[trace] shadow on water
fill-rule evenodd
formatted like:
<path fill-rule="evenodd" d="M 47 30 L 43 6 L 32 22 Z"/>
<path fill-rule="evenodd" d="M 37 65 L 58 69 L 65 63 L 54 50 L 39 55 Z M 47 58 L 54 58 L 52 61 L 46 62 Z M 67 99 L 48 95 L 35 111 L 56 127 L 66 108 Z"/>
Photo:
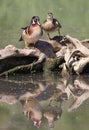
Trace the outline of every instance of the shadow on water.
<path fill-rule="evenodd" d="M 35 75 L 21 76 L 21 75 L 5 78 L 0 78 L 0 110 L 3 106 L 6 108 L 2 109 L 3 112 L 7 110 L 7 108 L 11 115 L 7 115 L 7 117 L 11 116 L 11 118 L 15 118 L 13 116 L 17 117 L 18 122 L 24 122 L 24 126 L 28 121 L 29 119 L 30 123 L 31 124 L 27 124 L 28 127 L 33 124 L 34 128 L 33 129 L 36 127 L 40 129 L 41 128 L 45 129 L 45 127 L 52 129 L 54 128 L 58 129 L 59 127 L 64 129 L 64 128 L 69 125 L 67 124 L 68 122 L 71 127 L 73 127 L 72 123 L 74 119 L 74 118 L 82 120 L 84 119 L 85 115 L 87 115 L 87 110 L 84 105 L 86 100 L 89 103 L 87 99 L 89 98 L 89 83 L 88 76 L 71 77 L 70 79 L 64 79 L 58 75 L 56 74 L 52 74 L 52 76 L 44 77 L 46 76 L 39 74 L 41 75 Z M 66 118 L 71 119 L 70 124 L 69 121 L 65 122 Z M 4 120 L 3 121 L 1 117 L 0 119 L 2 122 L 1 126 L 3 126 Z M 81 116 L 83 116 L 84 117 L 80 117 L 81 113 L 85 114 Z M 23 128 L 22 127 L 17 125 L 16 129 L 19 127 Z M 10 125 L 9 121 L 6 125 L 8 124 L 10 127 Z M 16 113 L 18 113 L 19 117 L 17 116 Z M 64 122 L 65 124 L 66 125 L 62 126 Z M 60 121 L 62 125 L 60 127 Z M 25 129 L 29 130 L 28 129 L 27 126 Z M 80 126 L 81 122 L 81 121 L 79 123 Z M 12 114 L 10 113 L 14 113 L 14 115 Z M 12 124 L 12 128 L 14 127 Z M 86 105 L 89 106 L 89 104 Z M 3 116 L 4 115 L 0 116 L 3 117 Z M 88 120 L 89 122 L 89 117 Z M 16 124 L 16 119 L 15 122 Z"/>

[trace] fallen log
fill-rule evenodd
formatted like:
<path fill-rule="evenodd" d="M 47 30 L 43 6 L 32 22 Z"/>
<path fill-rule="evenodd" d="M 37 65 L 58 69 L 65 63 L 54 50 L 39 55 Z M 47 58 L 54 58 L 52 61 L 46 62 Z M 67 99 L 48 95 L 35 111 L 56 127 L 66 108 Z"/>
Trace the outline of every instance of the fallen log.
<path fill-rule="evenodd" d="M 34 47 L 30 46 L 28 49 L 24 49 L 16 48 L 15 46 L 11 45 L 6 46 L 5 48 L 0 50 L 0 76 L 6 75 L 14 73 L 28 73 L 40 71 L 44 71 L 44 69 L 47 69 L 51 71 L 55 71 L 56 70 L 61 72 L 65 71 L 69 73 L 72 73 L 81 74 L 89 63 L 89 50 L 87 46 L 83 45 L 83 44 L 87 43 L 88 46 L 88 40 L 84 40 L 80 41 L 77 39 L 67 35 L 68 36 L 56 36 L 54 37 L 50 40 L 40 40 L 37 42 L 36 42 Z M 63 65 L 64 64 L 66 65 Z"/>
<path fill-rule="evenodd" d="M 47 69 L 51 69 L 49 70 L 55 69 L 55 67 L 59 68 L 60 63 L 62 63 L 63 56 L 62 58 L 58 56 L 58 55 L 57 53 L 57 57 L 55 52 L 59 50 L 60 50 L 61 47 L 59 48 L 58 46 L 62 46 L 57 44 L 59 43 L 56 43 L 55 47 L 52 46 L 53 42 L 53 41 L 52 39 L 51 43 L 46 41 L 47 40 L 39 40 L 35 45 L 34 47 L 30 47 L 27 49 L 21 49 L 14 47 L 16 46 L 10 45 L 6 46 L 5 48 L 0 50 L 0 76 L 7 75 L 13 73 L 20 72 L 24 73 L 28 73 L 36 71 L 43 71 L 44 69 L 44 65 L 45 67 L 44 63 L 47 64 L 48 64 Z M 58 48 L 56 51 L 55 49 L 57 45 Z"/>
<path fill-rule="evenodd" d="M 23 70 L 24 72 L 28 70 L 28 71 L 30 70 L 38 64 L 40 64 L 42 61 L 42 64 L 45 58 L 46 57 L 44 53 L 40 52 L 39 50 L 35 48 L 36 49 L 19 49 L 12 45 L 9 45 L 4 48 L 5 49 L 0 50 L 0 76 L 4 75 L 8 75 L 9 73 L 13 73 L 17 71 L 18 70 Z M 40 65 L 39 66 L 40 68 Z"/>

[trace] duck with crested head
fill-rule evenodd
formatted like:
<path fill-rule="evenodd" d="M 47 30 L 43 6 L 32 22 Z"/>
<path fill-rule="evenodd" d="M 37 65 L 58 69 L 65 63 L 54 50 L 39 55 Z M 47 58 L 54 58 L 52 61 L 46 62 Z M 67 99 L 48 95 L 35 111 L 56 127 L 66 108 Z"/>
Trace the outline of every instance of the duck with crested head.
<path fill-rule="evenodd" d="M 43 29 L 47 34 L 49 38 L 50 39 L 51 39 L 49 33 L 56 31 L 58 31 L 59 36 L 60 34 L 60 28 L 62 27 L 58 20 L 54 18 L 53 17 L 53 12 L 52 14 L 51 12 L 47 14 L 47 18 L 43 23 L 42 27 Z"/>
<path fill-rule="evenodd" d="M 28 48 L 29 44 L 35 45 L 36 42 L 40 39 L 43 34 L 42 28 L 41 27 L 40 20 L 38 16 L 33 16 L 31 20 L 31 21 L 30 25 L 26 26 L 27 27 L 22 28 L 23 30 L 22 34 L 19 40 L 20 41 L 24 41 L 25 43 L 25 48 Z"/>

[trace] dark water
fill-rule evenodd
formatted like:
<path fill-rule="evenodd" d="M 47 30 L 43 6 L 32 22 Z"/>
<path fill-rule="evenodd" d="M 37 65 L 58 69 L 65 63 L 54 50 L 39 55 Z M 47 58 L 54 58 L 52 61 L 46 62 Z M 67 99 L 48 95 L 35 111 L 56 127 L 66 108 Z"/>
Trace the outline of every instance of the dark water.
<path fill-rule="evenodd" d="M 58 129 L 66 130 L 64 129 L 73 130 L 77 129 L 80 130 L 88 130 L 89 128 L 89 76 L 82 76 L 78 77 L 74 76 L 67 80 L 62 78 L 58 73 L 53 73 L 50 75 L 37 74 L 29 75 L 24 75 L 26 76 L 21 75 L 11 76 L 7 78 L 0 78 L 0 130 L 20 130 L 18 129 L 27 130 L 31 129 L 35 130 L 38 126 L 35 126 L 31 118 L 30 111 L 34 111 L 35 107 L 36 109 L 35 111 L 38 119 L 39 117 L 39 110 L 36 106 L 40 106 L 42 109 L 42 111 L 40 110 L 42 112 L 41 123 L 39 127 L 39 129 L 44 129 L 42 130 L 49 129 L 60 130 Z M 36 101 L 39 103 L 31 109 L 31 105 L 29 104 L 29 100 L 34 98 L 35 99 L 30 103 L 34 104 L 34 100 L 38 100 Z M 29 106 L 26 106 L 26 100 L 28 96 L 28 102 Z"/>

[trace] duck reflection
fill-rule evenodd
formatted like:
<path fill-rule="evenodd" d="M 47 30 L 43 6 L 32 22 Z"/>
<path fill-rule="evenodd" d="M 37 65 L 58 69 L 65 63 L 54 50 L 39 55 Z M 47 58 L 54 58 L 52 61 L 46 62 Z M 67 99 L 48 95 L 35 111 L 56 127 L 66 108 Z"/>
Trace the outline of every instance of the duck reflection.
<path fill-rule="evenodd" d="M 54 127 L 54 123 L 58 120 L 60 119 L 62 112 L 61 104 L 60 106 L 52 106 L 50 103 L 48 106 L 44 108 L 44 117 L 48 120 L 48 124 L 50 128 L 53 128 Z"/>
<path fill-rule="evenodd" d="M 46 119 L 48 124 L 50 128 L 53 128 L 56 121 L 59 120 L 62 115 L 62 107 L 64 103 L 69 102 L 68 104 L 70 104 L 68 107 L 68 111 L 73 111 L 74 109 L 78 109 L 89 97 L 89 82 L 88 77 L 84 76 L 79 76 L 77 77 L 73 77 L 69 79 L 66 79 L 60 78 L 56 80 L 51 79 L 49 80 L 36 80 L 32 81 L 32 79 L 27 82 L 23 82 L 23 83 L 19 81 L 17 82 L 11 82 L 11 80 L 4 81 L 4 79 L 0 81 L 0 102 L 4 102 L 10 104 L 8 105 L 12 105 L 18 102 L 20 102 L 20 105 L 22 105 L 22 107 L 24 114 L 27 118 L 33 122 L 34 126 L 35 126 L 38 128 L 41 126 L 43 119 Z M 45 104 L 49 104 L 50 105 L 45 105 Z M 55 104 L 52 103 L 55 102 Z M 71 100 L 72 102 L 69 101 Z"/>
<path fill-rule="evenodd" d="M 33 121 L 34 127 L 35 125 L 38 129 L 40 126 L 42 121 L 43 113 L 43 109 L 38 101 L 39 100 L 37 100 L 34 98 L 28 98 L 30 99 L 27 98 L 25 103 L 23 107 L 24 111 L 23 109 L 24 113 L 24 115 L 28 117 L 30 120 L 31 118 L 32 123 Z"/>
<path fill-rule="evenodd" d="M 33 122 L 34 126 L 37 126 L 35 127 L 39 128 L 42 122 L 43 117 L 44 118 L 47 119 L 49 127 L 51 128 L 55 127 L 54 126 L 55 121 L 59 120 L 61 116 L 62 113 L 61 102 L 60 105 L 56 106 L 58 105 L 55 106 L 51 105 L 50 101 L 49 103 L 50 104 L 46 106 L 42 106 L 36 98 L 31 98 L 27 99 L 26 97 L 25 103 L 23 105 L 23 110 L 24 114 L 27 118 Z"/>

